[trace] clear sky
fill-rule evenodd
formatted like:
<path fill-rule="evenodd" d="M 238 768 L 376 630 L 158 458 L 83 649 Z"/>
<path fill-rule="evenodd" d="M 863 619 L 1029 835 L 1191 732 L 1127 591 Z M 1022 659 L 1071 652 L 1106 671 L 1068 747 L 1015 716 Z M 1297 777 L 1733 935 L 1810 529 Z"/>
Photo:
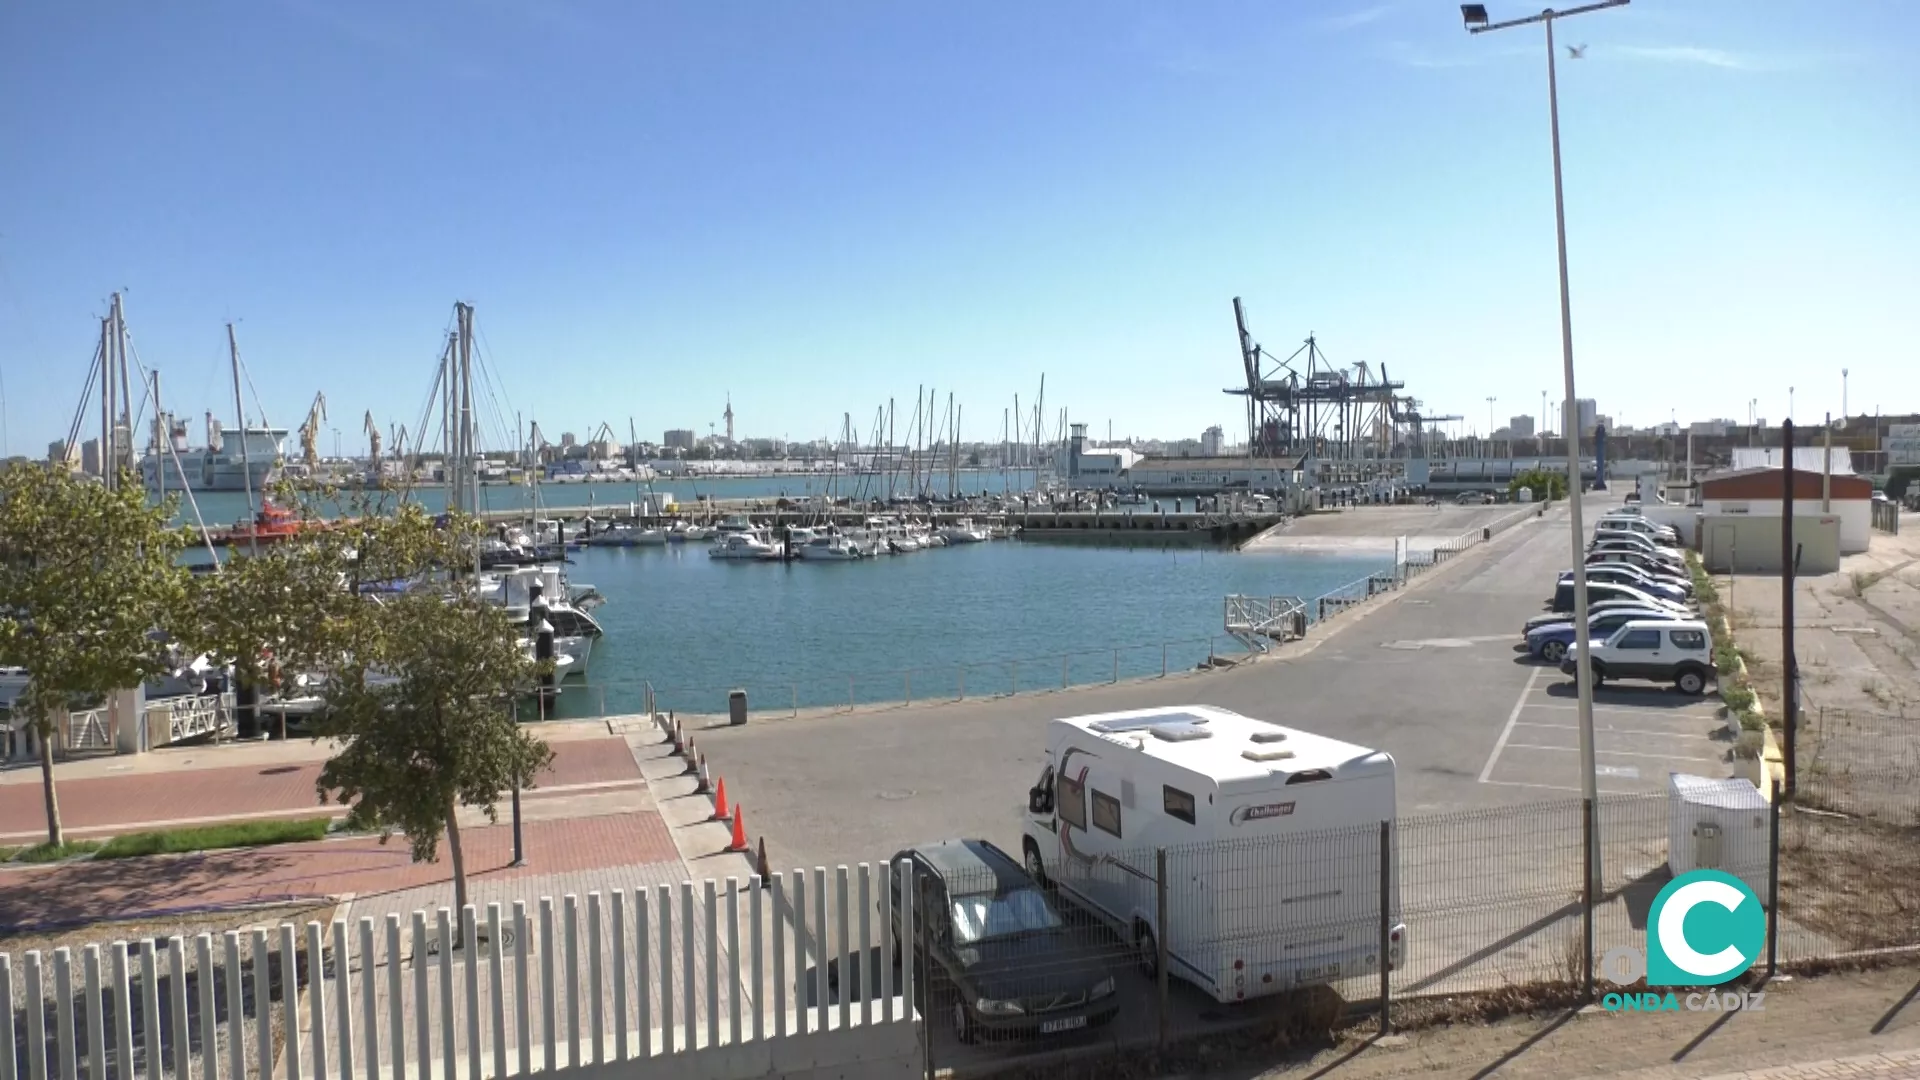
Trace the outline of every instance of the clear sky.
<path fill-rule="evenodd" d="M 269 419 L 292 428 L 321 390 L 347 453 L 362 451 L 361 413 L 416 429 L 454 299 L 469 300 L 507 404 L 552 433 L 716 425 L 730 392 L 741 435 L 819 437 L 897 397 L 900 432 L 922 383 L 964 404 L 963 438 L 996 439 L 1015 393 L 1027 408 L 1045 372 L 1049 420 L 1062 405 L 1100 434 L 1193 437 L 1211 422 L 1240 430 L 1231 297 L 1245 297 L 1258 339 L 1285 354 L 1311 331 L 1334 362 L 1383 365 L 1434 413 L 1533 415 L 1561 386 L 1543 41 L 1538 27 L 1468 37 L 1453 2 L 1207 0 L 924 3 L 893 1 L 207 0 L 170 4 L 18 0 L 0 6 L 0 360 L 10 452 L 38 454 L 69 427 L 109 292 L 123 289 L 136 350 L 178 412 L 232 414 L 223 323 L 231 318 Z M 1774 0 L 1641 0 L 1561 24 L 1561 42 L 1589 48 L 1559 65 L 1579 392 L 1625 423 L 1786 412 L 1789 385 L 1802 423 L 1840 405 L 1844 366 L 1854 412 L 1920 410 L 1920 65 L 1920 3 L 1868 0 L 1842 6 Z M 1534 9 L 1516 0 L 1488 4 L 1497 19 Z"/>

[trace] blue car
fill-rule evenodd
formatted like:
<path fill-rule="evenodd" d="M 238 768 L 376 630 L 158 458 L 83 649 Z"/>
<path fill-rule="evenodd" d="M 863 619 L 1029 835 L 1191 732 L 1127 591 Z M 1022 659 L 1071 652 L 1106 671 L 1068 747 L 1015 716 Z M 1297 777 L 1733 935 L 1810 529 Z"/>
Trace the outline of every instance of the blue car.
<path fill-rule="evenodd" d="M 1680 585 L 1648 575 L 1627 566 L 1602 565 L 1586 567 L 1589 582 L 1605 582 L 1627 585 L 1656 598 L 1682 603 L 1688 598 L 1688 590 Z M 1563 583 L 1572 582 L 1573 571 L 1563 571 L 1559 580 Z"/>
<path fill-rule="evenodd" d="M 1543 625 L 1529 631 L 1527 642 L 1530 656 L 1551 664 L 1560 663 L 1576 640 L 1576 626 L 1570 618 L 1568 621 Z M 1589 621 L 1589 637 L 1595 641 L 1604 640 L 1626 623 L 1638 620 L 1678 620 L 1685 617 L 1677 613 L 1655 608 L 1613 608 L 1590 616 Z"/>

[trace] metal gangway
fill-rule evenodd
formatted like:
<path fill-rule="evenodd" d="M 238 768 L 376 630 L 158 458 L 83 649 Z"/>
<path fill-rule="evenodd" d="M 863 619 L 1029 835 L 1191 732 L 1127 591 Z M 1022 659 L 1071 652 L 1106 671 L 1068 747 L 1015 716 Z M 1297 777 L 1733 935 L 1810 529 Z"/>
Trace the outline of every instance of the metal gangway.
<path fill-rule="evenodd" d="M 1296 596 L 1256 597 L 1234 594 L 1224 597 L 1224 619 L 1226 633 L 1242 643 L 1250 651 L 1264 653 L 1269 651 L 1273 643 L 1283 643 L 1305 637 L 1308 621 L 1306 600 Z"/>

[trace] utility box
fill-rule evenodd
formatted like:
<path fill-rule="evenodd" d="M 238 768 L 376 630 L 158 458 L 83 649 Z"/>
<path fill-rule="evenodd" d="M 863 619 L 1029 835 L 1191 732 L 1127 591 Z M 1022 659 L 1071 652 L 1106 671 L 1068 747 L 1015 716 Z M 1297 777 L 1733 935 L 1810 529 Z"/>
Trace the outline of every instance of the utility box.
<path fill-rule="evenodd" d="M 1769 864 L 1770 807 L 1761 792 L 1745 778 L 1715 779 L 1672 773 L 1669 784 L 1670 815 L 1669 868 L 1673 876 L 1699 869 L 1716 869 L 1737 876 L 1762 897 L 1767 895 Z"/>
<path fill-rule="evenodd" d="M 730 724 L 734 726 L 744 726 L 747 722 L 747 695 L 745 689 L 734 689 L 729 692 L 728 699 Z"/>

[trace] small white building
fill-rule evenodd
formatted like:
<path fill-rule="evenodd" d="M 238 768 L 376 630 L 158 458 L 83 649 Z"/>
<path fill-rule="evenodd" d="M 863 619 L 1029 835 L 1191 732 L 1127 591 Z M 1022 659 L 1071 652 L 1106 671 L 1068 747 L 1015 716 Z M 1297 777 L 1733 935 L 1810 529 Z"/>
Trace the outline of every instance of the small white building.
<path fill-rule="evenodd" d="M 1794 511 L 1796 518 L 1827 513 L 1839 516 L 1839 552 L 1843 555 L 1867 551 L 1870 542 L 1872 482 L 1862 477 L 1837 471 L 1827 477 L 1817 470 L 1793 469 Z M 1737 468 L 1710 474 L 1700 482 L 1701 514 L 1706 519 L 1730 515 L 1775 518 L 1782 516 L 1784 481 L 1778 466 L 1767 468 Z M 1823 486 L 1827 489 L 1831 510 L 1822 511 Z"/>

